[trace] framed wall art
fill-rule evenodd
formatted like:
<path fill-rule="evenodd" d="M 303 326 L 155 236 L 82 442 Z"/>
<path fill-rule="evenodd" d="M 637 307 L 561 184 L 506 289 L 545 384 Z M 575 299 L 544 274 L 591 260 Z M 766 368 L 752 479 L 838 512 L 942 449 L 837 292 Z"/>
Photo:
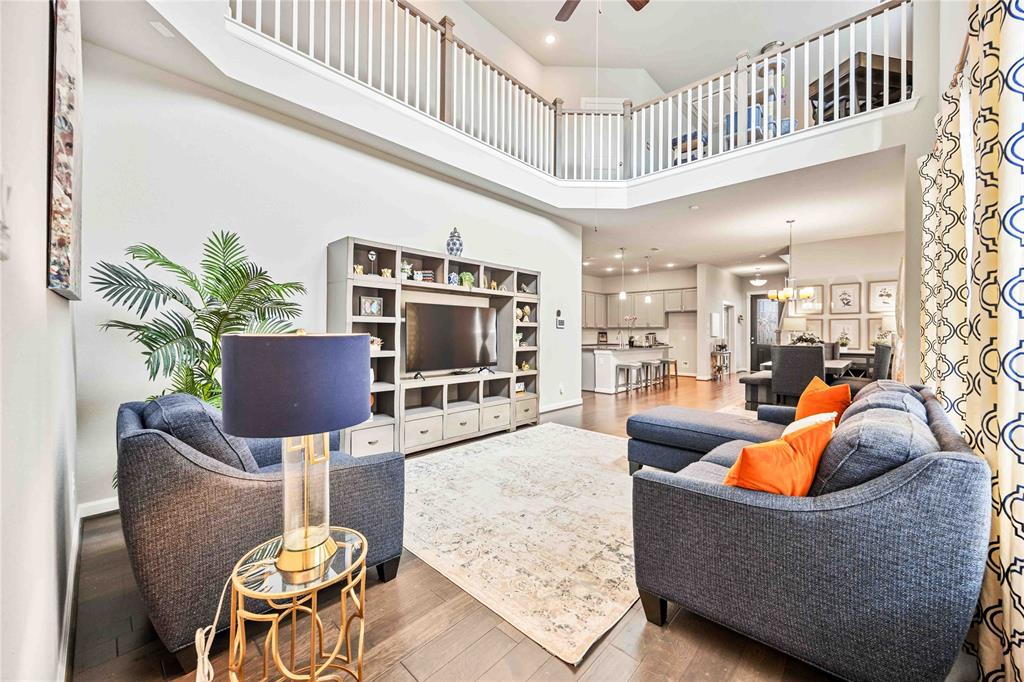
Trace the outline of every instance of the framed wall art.
<path fill-rule="evenodd" d="M 813 285 L 806 287 L 798 287 L 798 289 L 810 288 L 815 292 L 813 298 L 798 300 L 793 302 L 793 314 L 798 316 L 819 315 L 825 313 L 824 304 L 824 295 L 825 289 L 823 285 Z"/>
<path fill-rule="evenodd" d="M 868 313 L 895 313 L 896 306 L 897 280 L 885 281 L 870 282 L 868 285 Z"/>
<path fill-rule="evenodd" d="M 861 348 L 860 319 L 851 319 L 833 318 L 829 320 L 829 340 L 833 342 L 839 342 L 844 349 L 853 350 L 857 350 Z M 842 341 L 844 337 L 848 340 L 848 345 L 842 346 Z"/>
<path fill-rule="evenodd" d="M 859 314 L 861 311 L 861 283 L 857 282 L 850 283 L 832 284 L 830 287 L 831 313 L 836 315 L 853 314 Z"/>
<path fill-rule="evenodd" d="M 823 319 L 809 319 L 806 320 L 807 326 L 807 331 L 813 333 L 820 338 L 824 338 L 824 323 Z"/>
<path fill-rule="evenodd" d="M 65 298 L 78 301 L 81 297 L 81 188 L 82 184 L 81 133 L 82 60 L 79 0 L 50 0 L 50 49 L 48 230 L 47 247 L 47 287 Z"/>
<path fill-rule="evenodd" d="M 383 316 L 383 298 L 374 296 L 360 296 L 360 315 L 368 317 L 379 317 Z"/>

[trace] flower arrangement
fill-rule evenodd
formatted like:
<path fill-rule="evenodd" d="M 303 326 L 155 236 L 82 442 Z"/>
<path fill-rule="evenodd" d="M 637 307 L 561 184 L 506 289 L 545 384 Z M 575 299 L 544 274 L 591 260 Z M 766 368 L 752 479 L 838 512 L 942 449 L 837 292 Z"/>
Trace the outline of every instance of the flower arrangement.
<path fill-rule="evenodd" d="M 880 346 L 891 346 L 893 333 L 892 331 L 880 330 L 873 341 L 873 345 Z"/>
<path fill-rule="evenodd" d="M 840 333 L 837 342 L 841 347 L 845 348 L 849 346 L 851 341 L 849 334 L 846 330 Z"/>
<path fill-rule="evenodd" d="M 625 325 L 626 323 L 627 328 L 632 329 L 638 320 L 638 316 L 632 314 L 631 315 L 627 315 L 623 318 Z"/>
<path fill-rule="evenodd" d="M 791 338 L 790 345 L 813 345 L 822 344 L 823 340 L 818 335 L 811 331 L 804 331 Z"/>

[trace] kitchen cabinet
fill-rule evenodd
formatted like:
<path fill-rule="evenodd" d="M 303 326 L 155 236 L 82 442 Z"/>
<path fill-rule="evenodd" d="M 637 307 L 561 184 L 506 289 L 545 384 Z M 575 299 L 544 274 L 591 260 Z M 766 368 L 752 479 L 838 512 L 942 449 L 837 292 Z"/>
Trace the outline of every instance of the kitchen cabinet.
<path fill-rule="evenodd" d="M 595 327 L 599 329 L 603 329 L 607 328 L 607 305 L 606 300 L 607 296 L 603 294 L 595 294 Z"/>
<path fill-rule="evenodd" d="M 617 294 L 608 294 L 606 297 L 607 323 L 610 328 L 619 328 L 624 326 L 620 312 L 620 303 Z"/>
<path fill-rule="evenodd" d="M 651 303 L 647 304 L 643 303 L 644 295 L 638 295 L 638 306 L 644 309 L 643 317 L 644 325 L 649 328 L 662 328 L 666 327 L 665 292 L 658 291 L 650 293 L 651 299 Z"/>
<path fill-rule="evenodd" d="M 682 312 L 683 308 L 682 297 L 683 299 L 683 294 L 682 290 L 670 290 L 664 292 L 665 312 Z"/>
<path fill-rule="evenodd" d="M 584 292 L 583 297 L 583 324 L 584 328 L 594 328 L 596 325 L 596 302 L 597 295 L 590 292 Z"/>
<path fill-rule="evenodd" d="M 686 289 L 682 291 L 682 310 L 685 312 L 697 312 L 697 291 L 696 287 L 691 289 Z"/>

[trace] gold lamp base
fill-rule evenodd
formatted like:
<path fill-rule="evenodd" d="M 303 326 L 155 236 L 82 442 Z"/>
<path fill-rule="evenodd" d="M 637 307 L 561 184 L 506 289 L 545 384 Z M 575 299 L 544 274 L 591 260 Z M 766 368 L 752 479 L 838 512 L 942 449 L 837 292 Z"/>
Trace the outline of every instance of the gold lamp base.
<path fill-rule="evenodd" d="M 321 577 L 338 548 L 336 542 L 328 535 L 324 541 L 312 547 L 301 549 L 293 549 L 283 548 L 277 558 L 275 564 L 277 568 L 291 584 L 302 584 Z"/>

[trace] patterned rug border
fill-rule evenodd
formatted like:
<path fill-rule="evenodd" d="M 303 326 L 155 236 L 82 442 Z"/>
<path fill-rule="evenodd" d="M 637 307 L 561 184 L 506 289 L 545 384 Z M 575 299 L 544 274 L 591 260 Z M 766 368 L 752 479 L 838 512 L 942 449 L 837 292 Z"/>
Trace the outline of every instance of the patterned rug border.
<path fill-rule="evenodd" d="M 622 619 L 639 599 L 639 592 L 619 615 L 610 615 L 597 625 L 600 635 L 581 652 L 554 651 L 544 646 L 531 631 L 520 622 L 517 616 L 504 608 L 504 600 L 494 601 L 481 591 L 476 589 L 471 585 L 465 584 L 454 576 L 446 573 L 442 560 L 427 547 L 420 549 L 403 543 L 405 548 L 471 596 L 551 654 L 571 665 L 577 666 L 591 649 Z M 531 427 L 530 431 L 563 429 L 573 431 L 579 431 L 621 441 L 628 441 L 628 438 L 555 423 L 546 423 Z M 461 444 L 429 453 L 420 456 L 425 457 L 448 452 L 462 447 Z M 495 436 L 496 440 L 516 434 L 514 432 Z"/>

